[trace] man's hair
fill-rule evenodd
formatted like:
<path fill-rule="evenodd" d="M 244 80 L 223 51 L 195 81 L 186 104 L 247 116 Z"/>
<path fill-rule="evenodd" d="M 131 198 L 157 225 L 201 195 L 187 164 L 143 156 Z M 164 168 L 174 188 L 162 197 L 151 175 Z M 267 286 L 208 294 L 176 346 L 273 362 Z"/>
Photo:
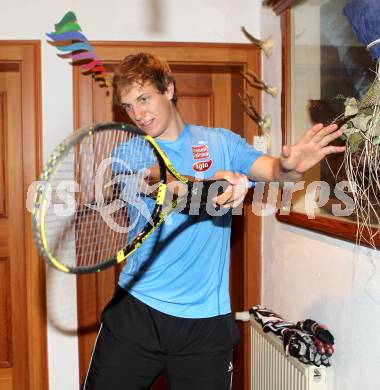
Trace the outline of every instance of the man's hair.
<path fill-rule="evenodd" d="M 166 92 L 169 84 L 173 82 L 174 90 L 174 94 L 172 100 L 173 104 L 177 105 L 176 87 L 176 83 L 172 73 L 168 64 L 149 53 L 140 53 L 132 55 L 128 55 L 116 68 L 112 83 L 113 89 L 113 102 L 118 105 L 121 105 L 121 93 L 123 90 L 131 88 L 136 83 L 142 85 L 147 82 L 151 82 L 156 89 L 162 94 Z"/>

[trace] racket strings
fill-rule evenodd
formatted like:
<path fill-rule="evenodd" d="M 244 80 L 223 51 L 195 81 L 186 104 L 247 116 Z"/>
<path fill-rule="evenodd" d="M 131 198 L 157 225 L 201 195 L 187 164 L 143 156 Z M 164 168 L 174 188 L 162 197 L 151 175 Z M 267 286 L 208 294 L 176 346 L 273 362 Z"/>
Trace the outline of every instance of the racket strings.
<path fill-rule="evenodd" d="M 70 268 L 92 267 L 114 258 L 117 252 L 139 235 L 151 219 L 155 203 L 154 194 L 160 179 L 150 177 L 149 169 L 159 165 L 152 148 L 144 138 L 136 134 L 118 129 L 108 129 L 84 137 L 59 163 L 51 177 L 51 200 L 45 214 L 46 238 L 47 246 L 51 255 L 61 263 Z"/>
<path fill-rule="evenodd" d="M 88 260 L 91 265 L 96 264 L 97 259 L 104 251 L 103 247 L 109 240 L 110 244 L 108 248 L 106 245 L 106 255 L 110 257 L 113 255 L 109 251 L 116 245 L 122 245 L 122 235 L 119 234 L 109 234 L 108 230 L 104 229 L 102 221 L 99 221 L 99 214 L 94 215 L 91 212 L 90 224 L 91 222 L 90 232 L 87 236 L 85 245 L 81 248 L 86 249 L 85 256 L 88 252 L 90 256 Z M 88 167 L 93 169 L 93 179 L 95 176 L 95 181 L 99 180 L 98 175 L 100 173 L 100 180 L 104 179 L 104 183 L 108 183 L 112 177 L 112 171 L 107 169 L 104 173 L 104 177 L 101 177 L 103 171 L 99 172 L 99 167 L 110 155 L 113 150 L 108 150 L 108 145 L 117 145 L 117 139 L 113 140 L 114 133 L 108 131 L 104 133 L 95 133 L 94 142 L 89 142 L 89 146 L 94 148 L 94 162 Z M 109 191 L 114 191 L 112 186 L 105 188 L 100 183 L 96 184 L 91 187 L 94 192 L 94 200 L 96 204 L 101 207 L 106 207 L 113 202 L 115 198 L 114 193 Z M 97 247 L 92 251 L 90 246 L 92 243 Z M 89 207 L 85 207 L 86 212 Z M 100 162 L 99 166 L 96 162 Z"/>

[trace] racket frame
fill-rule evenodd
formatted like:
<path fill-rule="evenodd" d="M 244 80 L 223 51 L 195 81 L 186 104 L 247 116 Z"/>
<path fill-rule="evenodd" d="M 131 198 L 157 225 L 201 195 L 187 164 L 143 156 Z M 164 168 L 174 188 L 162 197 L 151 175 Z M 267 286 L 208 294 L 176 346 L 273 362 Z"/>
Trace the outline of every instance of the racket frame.
<path fill-rule="evenodd" d="M 146 135 L 134 126 L 119 122 L 107 122 L 90 126 L 86 126 L 76 131 L 62 142 L 53 152 L 48 159 L 40 176 L 40 181 L 37 185 L 32 212 L 32 228 L 34 240 L 39 251 L 45 262 L 61 271 L 66 273 L 79 274 L 98 272 L 113 265 L 120 263 L 125 260 L 140 247 L 143 243 L 162 223 L 166 219 L 167 215 L 177 207 L 179 203 L 177 200 L 172 201 L 169 206 L 163 209 L 167 186 L 167 180 L 166 169 L 172 174 L 175 179 L 189 187 L 190 181 L 176 170 L 165 153 L 151 136 Z M 148 222 L 139 234 L 127 245 L 116 252 L 115 257 L 96 265 L 85 267 L 71 267 L 61 263 L 51 252 L 48 245 L 46 235 L 45 219 L 50 200 L 48 193 L 51 189 L 49 183 L 58 168 L 59 164 L 67 155 L 73 147 L 86 137 L 95 133 L 113 129 L 131 132 L 143 137 L 151 146 L 159 164 L 160 170 L 160 182 L 155 200 L 156 203 L 153 209 L 151 217 L 152 224 Z"/>

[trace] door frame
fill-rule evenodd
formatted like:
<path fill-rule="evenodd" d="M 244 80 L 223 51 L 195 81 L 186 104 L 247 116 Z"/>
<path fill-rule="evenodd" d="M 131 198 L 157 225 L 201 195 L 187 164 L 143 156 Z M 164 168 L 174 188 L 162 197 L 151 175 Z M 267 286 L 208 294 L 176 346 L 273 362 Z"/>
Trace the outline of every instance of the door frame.
<path fill-rule="evenodd" d="M 23 186 L 24 199 L 26 203 L 26 196 L 29 185 L 38 178 L 41 166 L 41 120 L 42 116 L 41 99 L 41 43 L 37 40 L 5 40 L 0 42 L 0 47 L 6 48 L 6 58 L 1 58 L 1 61 L 16 62 L 20 65 L 22 89 L 21 93 L 22 129 L 22 150 Z M 23 215 L 23 222 L 25 242 L 25 269 L 22 270 L 26 288 L 26 302 L 19 301 L 18 305 L 25 305 L 26 309 L 27 343 L 27 361 L 28 373 L 22 373 L 28 377 L 28 389 L 48 390 L 47 329 L 46 298 L 45 267 L 37 252 L 32 235 L 31 216 L 28 210 L 24 206 Z M 14 301 L 13 306 L 18 303 Z"/>
<path fill-rule="evenodd" d="M 117 42 L 93 41 L 91 43 L 98 57 L 106 64 L 117 64 L 127 55 L 143 51 L 151 53 L 166 60 L 171 64 L 212 65 L 240 65 L 244 70 L 251 69 L 261 75 L 261 54 L 259 49 L 250 44 L 198 43 L 176 42 Z M 244 226 L 244 260 L 240 275 L 244 280 L 235 280 L 234 283 L 243 283 L 243 293 L 240 297 L 239 310 L 248 310 L 252 305 L 261 304 L 261 218 L 253 214 L 251 205 L 252 201 L 252 192 L 250 192 L 243 216 Z M 93 123 L 93 113 L 92 94 L 88 93 L 88 83 L 91 82 L 90 77 L 81 75 L 79 67 L 74 67 L 73 71 L 74 95 L 74 128 L 79 128 L 83 125 Z M 241 324 L 243 346 L 242 357 L 244 361 L 244 379 L 243 389 L 248 389 L 250 381 L 250 330 L 249 323 Z M 244 115 L 242 134 L 249 142 L 253 142 L 253 136 L 258 134 L 258 129 L 251 119 Z M 261 95 L 260 91 L 251 87 L 244 78 L 243 83 L 243 91 L 252 95 L 260 113 L 261 107 Z M 80 330 L 81 325 L 85 328 L 88 318 L 81 324 L 80 320 L 84 313 L 78 312 L 79 330 L 78 348 L 86 344 L 86 334 Z M 80 370 L 89 363 L 83 361 L 79 351 Z M 91 102 L 85 106 L 79 105 L 84 100 Z M 99 88 L 95 82 L 92 88 Z M 78 278 L 78 292 L 81 283 Z M 93 281 L 89 283 L 97 283 Z"/>

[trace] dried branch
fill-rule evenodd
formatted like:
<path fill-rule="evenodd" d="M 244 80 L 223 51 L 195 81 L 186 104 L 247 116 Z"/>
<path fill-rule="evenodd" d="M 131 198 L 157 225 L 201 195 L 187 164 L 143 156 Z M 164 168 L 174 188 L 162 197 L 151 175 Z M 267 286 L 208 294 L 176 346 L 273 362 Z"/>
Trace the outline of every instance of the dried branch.
<path fill-rule="evenodd" d="M 278 93 L 278 88 L 273 86 L 268 85 L 262 80 L 251 70 L 247 70 L 245 74 L 241 72 L 242 75 L 249 85 L 253 87 L 258 89 L 263 90 L 269 94 L 274 97 L 276 97 Z"/>
<path fill-rule="evenodd" d="M 263 134 L 268 134 L 271 128 L 271 121 L 269 117 L 266 117 L 262 118 L 261 116 L 254 106 L 253 97 L 247 93 L 244 99 L 239 93 L 239 98 L 243 106 L 244 111 L 258 126 Z"/>

